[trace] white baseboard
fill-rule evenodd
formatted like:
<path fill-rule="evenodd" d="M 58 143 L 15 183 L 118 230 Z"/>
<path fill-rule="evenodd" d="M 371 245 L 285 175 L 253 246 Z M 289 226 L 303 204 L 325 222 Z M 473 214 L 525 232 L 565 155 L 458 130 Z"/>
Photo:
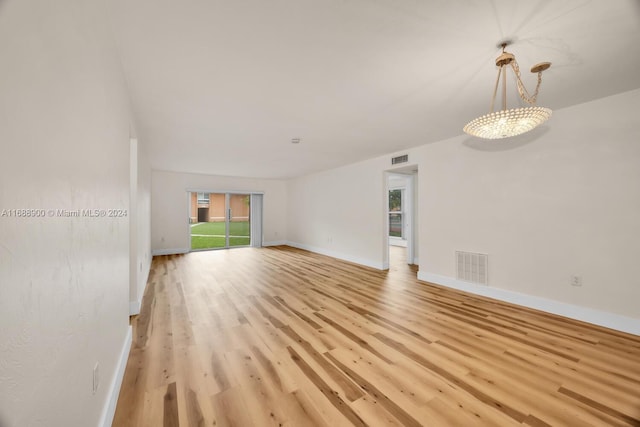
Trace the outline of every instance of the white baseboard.
<path fill-rule="evenodd" d="M 570 304 L 507 290 L 489 287 L 484 285 L 479 285 L 458 280 L 454 278 L 425 272 L 418 272 L 418 279 L 424 281 L 471 293 L 558 315 L 585 322 L 640 336 L 640 320 L 616 314 Z"/>
<path fill-rule="evenodd" d="M 382 262 L 377 263 L 367 259 L 356 257 L 338 252 L 322 248 L 312 246 L 295 242 L 287 241 L 286 245 L 305 250 L 339 259 L 350 262 L 373 268 L 380 270 L 384 270 Z"/>
<path fill-rule="evenodd" d="M 111 427 L 113 422 L 117 403 L 127 363 L 132 342 L 132 327 L 129 326 L 121 351 L 115 374 L 112 379 L 107 395 L 108 399 L 104 408 L 98 425 L 102 427 Z"/>
<path fill-rule="evenodd" d="M 156 249 L 152 250 L 152 256 L 168 255 L 185 254 L 191 251 L 189 250 L 191 249 L 177 248 L 178 249 L 174 248 L 170 249 Z"/>
<path fill-rule="evenodd" d="M 287 245 L 287 241 L 283 240 L 279 241 L 275 241 L 263 242 L 263 247 L 274 246 L 278 246 Z"/>

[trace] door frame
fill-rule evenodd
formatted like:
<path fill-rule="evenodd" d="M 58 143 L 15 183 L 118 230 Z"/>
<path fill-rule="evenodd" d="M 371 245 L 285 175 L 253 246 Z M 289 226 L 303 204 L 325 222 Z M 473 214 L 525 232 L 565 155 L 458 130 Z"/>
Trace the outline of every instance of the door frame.
<path fill-rule="evenodd" d="M 403 209 L 407 246 L 407 256 L 406 260 L 407 264 L 417 264 L 418 260 L 416 259 L 417 231 L 415 217 L 417 214 L 417 199 L 416 184 L 419 172 L 417 164 L 413 164 L 393 169 L 385 170 L 383 174 L 384 207 L 383 208 L 384 221 L 383 250 L 383 270 L 389 269 L 389 190 L 390 192 L 389 178 L 393 175 L 404 175 L 407 179 L 407 185 L 404 192 L 404 198 L 405 208 Z"/>

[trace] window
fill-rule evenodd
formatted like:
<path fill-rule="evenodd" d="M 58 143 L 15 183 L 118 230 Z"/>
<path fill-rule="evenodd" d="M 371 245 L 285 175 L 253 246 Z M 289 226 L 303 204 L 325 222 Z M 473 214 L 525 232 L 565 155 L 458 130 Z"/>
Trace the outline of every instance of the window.
<path fill-rule="evenodd" d="M 197 203 L 200 204 L 208 204 L 209 202 L 209 193 L 198 192 L 197 195 Z"/>
<path fill-rule="evenodd" d="M 392 237 L 404 238 L 403 216 L 403 197 L 404 189 L 395 189 L 389 191 L 389 236 Z"/>

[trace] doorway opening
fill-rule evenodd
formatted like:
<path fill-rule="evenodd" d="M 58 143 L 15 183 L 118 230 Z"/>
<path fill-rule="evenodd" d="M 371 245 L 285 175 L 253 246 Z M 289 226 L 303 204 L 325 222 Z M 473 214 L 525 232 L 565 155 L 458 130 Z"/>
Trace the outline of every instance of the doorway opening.
<path fill-rule="evenodd" d="M 190 192 L 190 214 L 189 221 L 190 229 L 191 251 L 251 246 L 252 242 L 251 212 L 252 194 L 201 192 Z"/>
<path fill-rule="evenodd" d="M 386 232 L 384 237 L 385 263 L 390 270 L 405 270 L 409 266 L 414 268 L 418 263 L 417 240 L 417 178 L 418 168 L 414 165 L 385 172 L 385 212 Z"/>

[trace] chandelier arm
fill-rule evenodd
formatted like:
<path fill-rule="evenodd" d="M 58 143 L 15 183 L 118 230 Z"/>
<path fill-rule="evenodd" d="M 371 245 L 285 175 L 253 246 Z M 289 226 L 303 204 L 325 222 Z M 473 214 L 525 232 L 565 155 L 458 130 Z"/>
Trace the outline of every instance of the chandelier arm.
<path fill-rule="evenodd" d="M 494 112 L 494 106 L 497 94 L 498 87 L 503 67 L 501 66 L 498 71 L 498 73 L 493 93 L 493 95 L 491 103 L 490 112 Z"/>

